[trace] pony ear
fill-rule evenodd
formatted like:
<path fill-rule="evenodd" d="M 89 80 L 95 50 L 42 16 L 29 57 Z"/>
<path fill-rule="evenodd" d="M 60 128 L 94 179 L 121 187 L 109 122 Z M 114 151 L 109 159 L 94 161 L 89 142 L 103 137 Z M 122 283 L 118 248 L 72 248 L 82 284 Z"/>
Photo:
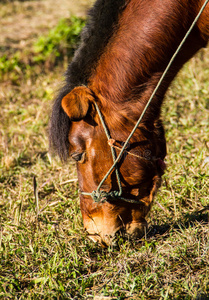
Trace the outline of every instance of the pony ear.
<path fill-rule="evenodd" d="M 61 105 L 66 114 L 67 114 L 72 121 L 78 121 L 84 118 L 87 114 L 89 108 L 90 102 L 94 102 L 94 98 L 90 89 L 86 87 L 82 86 L 78 86 L 80 87 L 76 87 L 62 99 Z"/>

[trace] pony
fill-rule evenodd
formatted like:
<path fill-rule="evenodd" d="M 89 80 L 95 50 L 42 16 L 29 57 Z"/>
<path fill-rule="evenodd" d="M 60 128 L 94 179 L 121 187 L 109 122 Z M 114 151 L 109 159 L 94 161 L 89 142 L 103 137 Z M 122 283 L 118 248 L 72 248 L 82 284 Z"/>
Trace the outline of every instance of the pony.
<path fill-rule="evenodd" d="M 182 47 L 162 81 L 143 117 L 114 167 L 111 169 L 131 131 L 139 118 L 172 56 L 204 4 L 204 0 L 97 0 L 89 13 L 87 23 L 81 35 L 81 42 L 65 74 L 65 81 L 54 102 L 51 117 L 49 133 L 50 146 L 59 156 L 63 162 L 67 163 L 68 158 L 72 157 L 76 162 L 80 194 L 80 205 L 84 227 L 88 233 L 89 237 L 105 246 L 112 244 L 116 236 L 120 234 L 134 239 L 142 237 L 147 227 L 146 217 L 151 208 L 156 193 L 161 184 L 161 178 L 165 169 L 166 144 L 163 125 L 160 117 L 162 103 L 166 92 L 170 84 L 180 69 L 198 50 L 207 45 L 209 34 L 209 4 L 205 7 Z M 93 191 L 98 190 L 99 185 L 99 194 Z"/>

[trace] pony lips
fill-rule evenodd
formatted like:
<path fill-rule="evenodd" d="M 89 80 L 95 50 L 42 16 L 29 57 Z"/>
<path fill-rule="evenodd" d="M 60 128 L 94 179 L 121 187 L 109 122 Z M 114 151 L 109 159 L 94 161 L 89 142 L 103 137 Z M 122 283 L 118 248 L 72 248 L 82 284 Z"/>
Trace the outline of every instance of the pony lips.
<path fill-rule="evenodd" d="M 161 178 L 166 166 L 164 161 L 166 154 L 166 144 L 163 125 L 160 119 L 161 107 L 165 94 L 171 82 L 183 65 L 200 49 L 206 46 L 209 35 L 209 7 L 206 2 L 198 0 L 166 0 L 162 1 L 112 0 L 97 0 L 89 15 L 89 20 L 82 34 L 80 46 L 66 72 L 66 81 L 54 103 L 50 126 L 50 145 L 65 163 L 70 155 L 76 160 L 77 166 L 79 189 L 84 192 L 80 195 L 80 205 L 85 228 L 94 240 L 106 245 L 111 244 L 117 232 L 137 238 L 142 236 L 147 225 L 146 217 L 151 208 L 154 197 L 161 183 Z M 91 195 L 93 191 L 97 191 L 101 187 L 101 201 L 95 202 Z M 120 155 L 121 150 L 117 148 L 119 141 L 119 146 L 127 142 L 129 146 L 125 151 L 127 155 Z M 107 134 L 102 124 L 102 120 L 99 116 L 99 110 L 107 127 Z M 148 157 L 141 158 L 136 153 L 149 153 Z M 193 29 L 186 34 L 194 19 Z M 172 57 L 172 69 L 167 67 Z M 182 38 L 187 34 L 186 40 L 182 44 Z M 181 52 L 175 52 L 181 44 Z M 134 135 L 131 134 L 134 127 Z"/>

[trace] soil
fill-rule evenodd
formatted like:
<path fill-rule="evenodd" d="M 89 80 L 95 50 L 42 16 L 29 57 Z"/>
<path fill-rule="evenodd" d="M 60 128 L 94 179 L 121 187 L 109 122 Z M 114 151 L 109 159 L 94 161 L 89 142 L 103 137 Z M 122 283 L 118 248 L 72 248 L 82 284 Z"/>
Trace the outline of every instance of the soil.
<path fill-rule="evenodd" d="M 40 0 L 38 1 L 26 1 L 22 2 L 16 1 L 9 3 L 0 4 L 0 26 L 1 30 L 0 41 L 0 52 L 2 55 L 6 51 L 12 52 L 23 49 L 31 45 L 32 43 L 38 36 L 43 34 L 55 26 L 60 19 L 69 17 L 72 15 L 82 16 L 86 15 L 88 8 L 92 2 L 88 0 Z"/>

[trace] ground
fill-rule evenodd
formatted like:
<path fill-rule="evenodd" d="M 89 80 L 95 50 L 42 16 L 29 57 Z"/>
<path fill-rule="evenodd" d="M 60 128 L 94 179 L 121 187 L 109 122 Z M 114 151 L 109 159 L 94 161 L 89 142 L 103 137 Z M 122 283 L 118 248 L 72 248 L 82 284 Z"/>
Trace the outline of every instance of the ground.
<path fill-rule="evenodd" d="M 67 64 L 66 59 L 55 66 L 44 63 L 31 65 L 34 44 L 41 35 L 47 35 L 50 29 L 57 25 L 61 18 L 68 18 L 73 15 L 84 16 L 91 1 L 83 0 L 43 0 L 38 1 L 6 1 L 0 4 L 0 57 L 7 55 L 10 59 L 18 50 L 27 64 L 27 68 L 16 65 L 13 71 L 9 71 L 0 78 L 0 266 L 0 299 L 153 299 L 209 299 L 209 236 L 208 231 L 209 141 L 209 53 L 208 48 L 203 50 L 184 67 L 167 93 L 162 113 L 162 117 L 166 130 L 166 138 L 168 143 L 167 168 L 162 185 L 148 219 L 149 229 L 145 237 L 134 242 L 119 240 L 117 248 L 104 249 L 87 239 L 83 227 L 79 204 L 76 169 L 74 163 L 70 161 L 67 165 L 62 165 L 57 157 L 51 157 L 48 151 L 48 124 L 53 99 L 63 79 L 63 74 Z"/>
<path fill-rule="evenodd" d="M 49 29 L 54 27 L 57 23 L 59 19 L 68 17 L 71 15 L 84 16 L 89 5 L 90 1 L 84 0 L 68 1 L 70 0 L 62 0 L 58 1 L 54 0 L 42 0 L 40 1 L 26 1 L 22 2 L 16 1 L 10 3 L 6 5 L 0 3 L 0 25 L 1 29 L 0 42 L 1 48 L 8 50 L 9 48 L 16 49 L 22 49 L 27 46 L 32 44 L 32 43 L 40 34 L 46 33 Z"/>

